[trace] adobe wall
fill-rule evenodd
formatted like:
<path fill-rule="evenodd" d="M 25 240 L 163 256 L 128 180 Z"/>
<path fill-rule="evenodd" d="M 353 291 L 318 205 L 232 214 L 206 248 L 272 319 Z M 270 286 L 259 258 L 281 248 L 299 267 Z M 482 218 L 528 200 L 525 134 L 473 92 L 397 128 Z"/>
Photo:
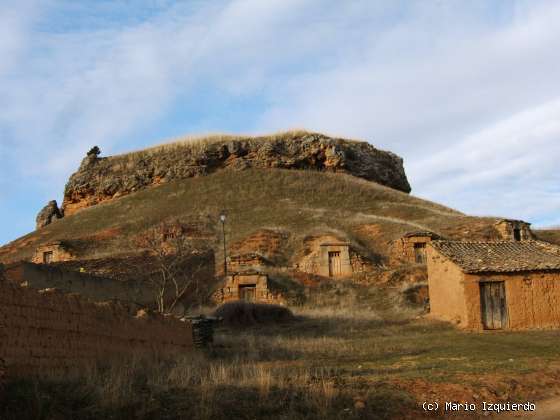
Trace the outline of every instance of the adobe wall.
<path fill-rule="evenodd" d="M 467 326 L 468 322 L 467 309 L 469 303 L 465 304 L 464 293 L 464 274 L 457 266 L 437 252 L 431 246 L 427 246 L 427 264 L 430 307 L 430 312 L 433 316 L 456 323 L 463 327 Z"/>
<path fill-rule="evenodd" d="M 483 329 L 481 315 L 481 310 L 479 282 L 484 281 L 504 281 L 509 322 L 509 329 L 548 328 L 560 328 L 560 272 L 531 272 L 530 273 L 482 274 L 465 274 L 465 294 L 468 311 L 468 327 L 474 329 Z"/>
<path fill-rule="evenodd" d="M 147 306 L 153 306 L 154 294 L 148 287 L 142 287 L 138 282 L 117 280 L 75 271 L 65 270 L 55 266 L 23 262 L 6 267 L 5 274 L 8 280 L 17 285 L 24 285 L 36 289 L 56 288 L 69 293 L 78 293 L 95 301 L 116 300 L 125 301 Z"/>
<path fill-rule="evenodd" d="M 134 355 L 167 357 L 193 350 L 192 324 L 183 322 L 175 318 L 158 315 L 147 317 L 132 317 L 120 305 L 93 303 L 78 296 L 52 292 L 39 292 L 32 289 L 17 287 L 8 282 L 0 280 L 0 360 L 5 360 L 7 376 L 19 376 L 38 373 L 45 374 L 61 372 L 69 368 L 77 367 L 100 360 L 104 361 L 114 358 L 130 357 Z"/>

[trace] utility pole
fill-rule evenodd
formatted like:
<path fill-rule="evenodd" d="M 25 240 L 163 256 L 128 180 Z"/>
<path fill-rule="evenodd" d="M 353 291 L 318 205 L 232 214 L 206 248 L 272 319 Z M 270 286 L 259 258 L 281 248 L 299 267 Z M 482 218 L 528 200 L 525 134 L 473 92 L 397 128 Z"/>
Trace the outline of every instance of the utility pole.
<path fill-rule="evenodd" d="M 224 277 L 227 277 L 227 263 L 226 246 L 225 225 L 226 216 L 223 212 L 220 216 L 221 223 L 222 223 L 223 243 L 223 254 L 224 262 L 223 260 L 224 266 Z"/>

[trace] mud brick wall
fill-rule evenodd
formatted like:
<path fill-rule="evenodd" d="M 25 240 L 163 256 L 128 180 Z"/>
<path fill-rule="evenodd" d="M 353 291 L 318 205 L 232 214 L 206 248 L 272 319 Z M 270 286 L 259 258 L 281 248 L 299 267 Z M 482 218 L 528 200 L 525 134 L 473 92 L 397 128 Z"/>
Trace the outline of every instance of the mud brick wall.
<path fill-rule="evenodd" d="M 180 353 L 192 351 L 193 345 L 191 324 L 174 318 L 159 315 L 141 316 L 130 316 L 125 307 L 109 303 L 94 303 L 74 294 L 70 295 L 51 291 L 40 291 L 16 286 L 0 279 L 0 361 L 4 360 L 7 376 L 19 376 L 29 374 L 55 372 L 93 362 L 133 356 L 149 356 L 167 357 Z"/>

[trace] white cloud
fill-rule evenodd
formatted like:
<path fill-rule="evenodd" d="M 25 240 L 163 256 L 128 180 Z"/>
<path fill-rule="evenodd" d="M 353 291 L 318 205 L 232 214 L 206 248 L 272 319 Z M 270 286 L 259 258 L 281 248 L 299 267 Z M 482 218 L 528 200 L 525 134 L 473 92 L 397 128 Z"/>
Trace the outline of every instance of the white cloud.
<path fill-rule="evenodd" d="M 254 113 L 254 124 L 243 131 L 263 131 L 302 127 L 365 139 L 404 155 L 414 191 L 466 211 L 503 214 L 550 220 L 557 207 L 556 177 L 548 172 L 559 150 L 553 140 L 558 133 L 557 102 L 560 92 L 557 76 L 560 72 L 560 4 L 521 1 L 505 5 L 492 2 L 409 2 L 258 0 L 212 2 L 147 2 L 134 8 L 140 12 L 133 20 L 121 3 L 102 2 L 84 6 L 71 2 L 27 3 L 0 16 L 0 156 L 11 163 L 1 171 L 44 187 L 43 199 L 59 196 L 65 179 L 88 148 L 97 143 L 107 152 L 136 148 L 137 144 L 119 144 L 119 140 L 158 122 L 171 108 L 176 97 L 196 103 L 205 87 L 218 98 L 255 97 L 269 106 Z M 60 21 L 71 8 L 71 21 Z M 492 193 L 493 201 L 476 199 Z M 1 36 L 7 30 L 13 37 Z"/>
<path fill-rule="evenodd" d="M 526 218 L 530 220 L 540 219 L 555 223 L 560 222 L 560 175 L 557 170 L 560 153 L 560 98 L 535 108 L 515 114 L 463 139 L 459 142 L 451 144 L 443 150 L 430 156 L 418 159 L 409 166 L 409 174 L 421 185 L 420 194 L 455 205 L 468 212 Z"/>

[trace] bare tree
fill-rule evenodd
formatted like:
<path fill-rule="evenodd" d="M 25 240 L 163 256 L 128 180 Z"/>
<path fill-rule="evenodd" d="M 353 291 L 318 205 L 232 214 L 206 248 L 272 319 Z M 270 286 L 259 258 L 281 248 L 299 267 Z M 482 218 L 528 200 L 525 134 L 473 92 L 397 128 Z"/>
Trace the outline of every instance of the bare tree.
<path fill-rule="evenodd" d="M 192 304 L 202 304 L 206 298 L 210 287 L 208 280 L 201 278 L 205 268 L 214 262 L 207 260 L 208 251 L 198 249 L 192 240 L 187 236 L 179 223 L 164 223 L 148 230 L 138 237 L 136 245 L 144 251 L 144 257 L 135 269 L 141 272 L 140 277 L 148 281 L 154 292 L 157 310 L 162 313 L 168 313 L 173 311 L 179 303 L 188 300 Z"/>

